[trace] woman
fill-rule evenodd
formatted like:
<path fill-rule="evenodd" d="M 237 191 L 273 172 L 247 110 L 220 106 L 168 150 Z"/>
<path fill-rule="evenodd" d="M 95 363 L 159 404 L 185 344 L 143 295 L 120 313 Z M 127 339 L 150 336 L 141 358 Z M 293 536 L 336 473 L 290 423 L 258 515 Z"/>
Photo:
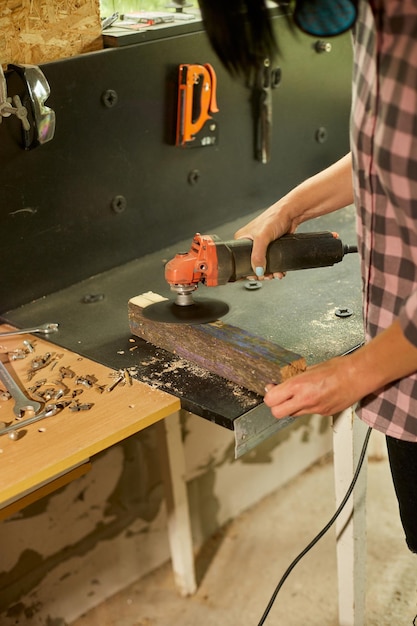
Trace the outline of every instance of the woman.
<path fill-rule="evenodd" d="M 408 548 L 417 553 L 417 84 L 417 3 L 412 0 L 361 0 L 355 1 L 297 0 L 294 10 L 294 23 L 315 36 L 336 34 L 352 26 L 354 56 L 351 125 L 351 153 L 332 166 L 301 184 L 236 233 L 236 237 L 253 238 L 252 266 L 259 278 L 264 274 L 266 246 L 273 240 L 286 233 L 294 231 L 301 222 L 355 203 L 363 285 L 363 304 L 366 344 L 354 353 L 321 363 L 277 386 L 267 385 L 265 402 L 276 418 L 314 413 L 332 415 L 358 402 L 358 415 L 369 425 L 385 433 L 393 478 Z M 208 35 L 221 59 L 231 73 L 248 75 L 261 58 L 271 58 L 279 49 L 264 0 L 199 0 Z"/>

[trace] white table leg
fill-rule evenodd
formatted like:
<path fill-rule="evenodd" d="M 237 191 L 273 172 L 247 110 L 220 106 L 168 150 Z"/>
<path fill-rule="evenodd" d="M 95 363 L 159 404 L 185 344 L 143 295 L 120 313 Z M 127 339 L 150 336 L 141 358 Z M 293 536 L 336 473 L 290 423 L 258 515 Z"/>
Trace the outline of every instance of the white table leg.
<path fill-rule="evenodd" d="M 363 626 L 365 613 L 366 579 L 366 503 L 367 461 L 366 456 L 362 468 L 352 495 L 336 522 L 338 578 L 339 588 L 339 626 Z M 350 408 L 333 417 L 334 476 L 337 507 L 343 499 L 353 478 L 358 462 L 367 430 L 367 426 L 355 415 L 354 409 Z"/>
<path fill-rule="evenodd" d="M 192 535 L 186 482 L 185 477 L 185 461 L 183 444 L 181 435 L 180 412 L 171 415 L 160 422 L 160 452 L 161 466 L 165 488 L 168 523 L 168 531 L 173 569 L 176 584 L 181 595 L 185 596 L 193 594 L 197 587 L 196 582 Z"/>

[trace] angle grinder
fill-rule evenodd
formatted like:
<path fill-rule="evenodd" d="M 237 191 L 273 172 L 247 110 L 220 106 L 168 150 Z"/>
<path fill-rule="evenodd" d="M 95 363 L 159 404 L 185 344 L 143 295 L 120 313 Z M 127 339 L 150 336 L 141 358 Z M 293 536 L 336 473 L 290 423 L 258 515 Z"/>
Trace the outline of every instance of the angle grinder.
<path fill-rule="evenodd" d="M 166 300 L 150 305 L 143 310 L 143 316 L 151 320 L 168 323 L 198 324 L 212 322 L 226 314 L 229 310 L 228 304 L 214 299 L 194 299 L 193 295 L 200 283 L 210 287 L 222 285 L 253 275 L 253 270 L 251 266 L 252 239 L 240 239 L 222 242 L 216 235 L 202 235 L 198 233 L 194 236 L 189 252 L 179 253 L 165 265 L 165 278 L 170 287 L 176 294 L 175 301 Z M 357 252 L 357 246 L 345 246 L 336 233 L 325 231 L 324 232 L 287 234 L 272 242 L 267 248 L 265 274 L 331 266 L 341 261 L 347 253 Z"/>

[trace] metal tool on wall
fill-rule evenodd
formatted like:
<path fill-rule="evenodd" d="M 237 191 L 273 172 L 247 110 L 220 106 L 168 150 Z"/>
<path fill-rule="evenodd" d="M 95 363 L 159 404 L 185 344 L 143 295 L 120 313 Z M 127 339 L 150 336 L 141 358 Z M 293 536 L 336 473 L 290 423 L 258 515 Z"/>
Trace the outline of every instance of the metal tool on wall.
<path fill-rule="evenodd" d="M 50 95 L 50 87 L 44 74 L 38 66 L 32 65 L 20 65 L 10 64 L 7 69 L 16 73 L 20 81 L 19 89 L 21 95 L 8 96 L 8 89 L 5 75 L 0 64 L 0 120 L 14 115 L 21 121 L 23 134 L 22 144 L 25 149 L 30 149 L 46 143 L 54 138 L 56 120 L 54 111 L 44 103 Z"/>
<path fill-rule="evenodd" d="M 14 115 L 20 120 L 25 131 L 29 131 L 30 127 L 30 124 L 27 118 L 28 112 L 26 108 L 22 104 L 20 97 L 16 95 L 12 97 L 8 97 L 7 92 L 7 85 L 5 76 L 1 64 L 0 65 L 0 124 L 3 119 Z"/>
<path fill-rule="evenodd" d="M 260 64 L 254 76 L 252 87 L 252 98 L 253 116 L 255 124 L 254 129 L 255 141 L 255 158 L 260 162 L 265 164 L 269 162 L 271 157 L 272 130 L 272 90 L 277 88 L 281 81 L 281 69 L 278 67 L 272 68 L 269 59 L 264 59 Z"/>
<path fill-rule="evenodd" d="M 219 111 L 217 104 L 217 80 L 214 68 L 208 63 L 203 65 L 195 64 L 183 64 L 179 65 L 178 84 L 178 105 L 177 112 L 176 145 L 183 147 L 203 147 L 218 144 L 218 123 L 212 116 Z"/>

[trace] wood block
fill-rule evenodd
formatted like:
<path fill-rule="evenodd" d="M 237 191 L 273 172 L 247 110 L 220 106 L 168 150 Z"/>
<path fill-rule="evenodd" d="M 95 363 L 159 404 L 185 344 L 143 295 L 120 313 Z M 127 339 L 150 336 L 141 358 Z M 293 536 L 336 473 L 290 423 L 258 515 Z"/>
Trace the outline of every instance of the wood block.
<path fill-rule="evenodd" d="M 99 0 L 62 0 L 58 2 L 51 0 L 2 0 L 0 16 L 0 31 L 2 35 L 0 41 L 0 63 L 5 66 L 10 63 L 38 64 L 70 57 L 83 53 L 103 48 Z"/>
<path fill-rule="evenodd" d="M 269 383 L 277 384 L 306 369 L 305 359 L 299 355 L 278 345 L 239 328 L 225 323 L 219 320 L 212 323 L 195 325 L 155 322 L 144 317 L 142 311 L 148 305 L 164 299 L 157 294 L 150 292 L 131 299 L 128 304 L 128 310 L 130 329 L 133 334 L 158 347 L 178 355 L 222 377 L 259 394 L 264 395 L 265 385 Z"/>

